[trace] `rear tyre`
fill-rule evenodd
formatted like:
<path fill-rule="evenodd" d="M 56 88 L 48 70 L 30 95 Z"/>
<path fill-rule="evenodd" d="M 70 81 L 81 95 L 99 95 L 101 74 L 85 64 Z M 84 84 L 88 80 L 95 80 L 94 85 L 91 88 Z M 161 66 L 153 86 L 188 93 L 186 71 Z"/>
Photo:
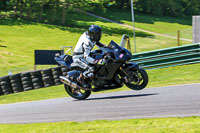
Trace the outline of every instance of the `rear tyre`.
<path fill-rule="evenodd" d="M 0 95 L 3 95 L 3 90 L 2 92 L 1 84 L 0 86 Z"/>
<path fill-rule="evenodd" d="M 147 86 L 148 82 L 148 76 L 146 71 L 142 68 L 133 68 L 127 71 L 127 72 L 129 76 L 129 80 L 130 82 L 124 84 L 127 86 L 127 87 L 133 90 L 141 90 L 145 88 Z"/>
<path fill-rule="evenodd" d="M 69 95 L 75 99 L 82 100 L 83 100 L 89 97 L 91 93 L 91 91 L 87 90 L 80 90 L 76 91 L 78 90 L 75 91 L 69 86 L 65 84 L 64 86 L 66 91 Z"/>

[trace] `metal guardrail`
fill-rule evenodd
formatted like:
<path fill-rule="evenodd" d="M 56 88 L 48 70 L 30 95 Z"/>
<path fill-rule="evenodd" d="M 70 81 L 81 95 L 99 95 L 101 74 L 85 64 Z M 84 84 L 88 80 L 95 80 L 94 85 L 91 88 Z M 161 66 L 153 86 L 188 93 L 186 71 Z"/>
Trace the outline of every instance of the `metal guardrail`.
<path fill-rule="evenodd" d="M 197 63 L 200 63 L 200 43 L 195 43 L 197 44 L 184 45 L 182 46 L 174 47 L 163 49 L 153 51 L 145 52 L 135 54 L 134 53 L 132 58 L 130 61 L 138 63 L 141 66 L 146 69 L 152 69 L 168 67 L 181 65 Z"/>

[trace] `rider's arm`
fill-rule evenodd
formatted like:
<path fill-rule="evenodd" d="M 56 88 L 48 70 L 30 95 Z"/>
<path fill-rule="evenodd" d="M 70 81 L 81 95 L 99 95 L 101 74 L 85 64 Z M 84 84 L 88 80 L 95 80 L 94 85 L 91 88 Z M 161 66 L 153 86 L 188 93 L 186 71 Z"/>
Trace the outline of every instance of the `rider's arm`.
<path fill-rule="evenodd" d="M 96 45 L 99 47 L 108 48 L 106 47 L 109 47 L 104 44 L 98 41 L 97 43 L 96 41 Z"/>
<path fill-rule="evenodd" d="M 84 58 L 88 63 L 95 64 L 96 62 L 94 61 L 96 60 L 91 57 L 89 55 L 92 49 L 93 48 L 89 45 L 91 44 L 84 43 L 83 46 Z"/>

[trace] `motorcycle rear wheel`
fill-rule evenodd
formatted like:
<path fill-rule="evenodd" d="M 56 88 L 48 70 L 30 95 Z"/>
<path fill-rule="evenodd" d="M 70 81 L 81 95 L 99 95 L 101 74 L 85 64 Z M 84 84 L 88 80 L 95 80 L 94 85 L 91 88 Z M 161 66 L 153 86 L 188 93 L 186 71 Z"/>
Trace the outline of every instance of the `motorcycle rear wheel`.
<path fill-rule="evenodd" d="M 134 68 L 130 70 L 126 73 L 128 73 L 130 82 L 124 84 L 127 86 L 127 87 L 133 90 L 141 90 L 145 88 L 147 86 L 148 82 L 148 76 L 146 71 L 142 68 Z"/>
<path fill-rule="evenodd" d="M 78 90 L 74 91 L 71 87 L 65 84 L 64 86 L 66 91 L 72 98 L 80 100 L 83 100 L 89 97 L 91 93 L 91 91 L 87 90 Z"/>

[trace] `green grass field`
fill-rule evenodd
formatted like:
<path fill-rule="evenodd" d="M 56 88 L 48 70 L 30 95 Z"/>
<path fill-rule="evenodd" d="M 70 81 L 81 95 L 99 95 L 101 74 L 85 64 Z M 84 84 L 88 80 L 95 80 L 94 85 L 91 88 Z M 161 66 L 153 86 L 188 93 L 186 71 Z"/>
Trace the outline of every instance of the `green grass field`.
<path fill-rule="evenodd" d="M 135 27 L 138 28 L 153 32 L 167 35 L 175 37 L 177 37 L 178 31 L 179 29 L 180 33 L 180 38 L 188 39 L 192 40 L 192 17 L 190 18 L 185 19 L 181 18 L 174 18 L 163 16 L 154 16 L 142 14 L 140 14 L 136 12 L 135 15 Z M 93 13 L 97 14 L 97 15 L 105 17 L 118 22 L 132 26 L 133 26 L 131 12 L 131 10 L 121 10 L 109 8 L 104 12 L 100 10 L 94 10 Z M 169 38 L 164 37 L 160 37 L 156 36 L 154 43 L 162 44 L 171 44 L 172 46 L 176 46 L 177 44 L 176 39 L 173 39 L 174 42 L 172 42 L 171 38 L 170 40 L 166 40 Z M 149 37 L 144 37 L 142 38 L 138 38 L 136 39 L 136 43 L 139 44 L 142 42 L 147 45 L 152 45 L 153 48 L 155 46 L 151 44 L 153 43 L 149 43 Z M 182 45 L 192 43 L 192 41 L 186 41 L 180 40 L 179 44 L 180 43 Z M 162 46 L 160 47 L 156 47 L 158 48 L 162 48 Z M 142 49 L 145 50 L 147 49 Z"/>
<path fill-rule="evenodd" d="M 138 14 L 136 11 L 135 16 L 135 26 L 142 29 L 158 33 L 167 34 L 171 35 L 176 36 L 178 30 L 182 31 L 187 29 L 187 31 L 191 31 L 190 30 L 192 27 L 192 17 L 187 19 L 179 18 L 174 18 L 163 16 L 153 16 L 142 14 Z M 94 10 L 93 13 L 97 14 L 104 17 L 114 20 L 121 23 L 127 24 L 132 26 L 133 25 L 132 22 L 131 10 L 122 10 L 109 8 L 104 12 L 103 12 L 100 10 Z M 183 32 L 184 35 L 181 36 L 190 39 L 192 39 L 192 36 L 191 32 L 187 32 Z"/>
<path fill-rule="evenodd" d="M 69 122 L 47 123 L 25 124 L 1 124 L 0 127 L 0 132 L 5 133 L 14 133 L 12 132 L 19 133 L 173 133 L 199 133 L 200 131 L 200 117 L 189 117 L 187 118 L 164 118 L 142 119 L 123 120 L 113 121 L 108 121 L 102 120 L 86 122 Z"/>
<path fill-rule="evenodd" d="M 19 72 L 33 69 L 34 59 L 34 49 L 47 49 L 49 50 L 54 49 L 60 49 L 60 46 L 75 46 L 76 43 L 80 35 L 92 24 L 97 24 L 103 27 L 103 35 L 102 42 L 106 44 L 113 40 L 119 43 L 123 34 L 132 35 L 132 30 L 120 27 L 118 24 L 109 23 L 93 17 L 90 17 L 84 14 L 78 15 L 78 13 L 73 12 L 70 17 L 73 19 L 68 23 L 73 23 L 73 27 L 65 27 L 53 25 L 46 24 L 32 23 L 26 21 L 10 20 L 0 20 L 0 64 L 1 62 L 0 69 L 0 76 L 6 75 L 10 69 L 15 73 Z M 176 46 L 176 40 L 157 36 L 138 31 L 136 32 L 137 40 L 137 52 L 153 50 L 172 46 Z M 42 66 L 38 68 L 43 68 Z"/>

